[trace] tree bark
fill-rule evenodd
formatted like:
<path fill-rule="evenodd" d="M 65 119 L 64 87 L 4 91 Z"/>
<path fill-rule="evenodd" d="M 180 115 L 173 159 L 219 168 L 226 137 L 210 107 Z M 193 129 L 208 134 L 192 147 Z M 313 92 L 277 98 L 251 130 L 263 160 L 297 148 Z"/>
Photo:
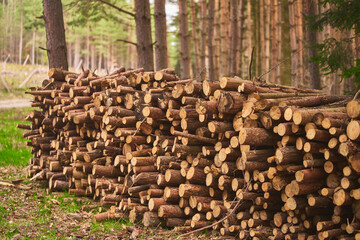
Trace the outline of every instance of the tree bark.
<path fill-rule="evenodd" d="M 61 68 L 68 71 L 67 53 L 65 37 L 65 33 L 63 16 L 62 5 L 61 0 L 43 0 L 43 14 L 45 23 L 47 44 L 47 52 L 49 64 L 49 68 Z"/>
<path fill-rule="evenodd" d="M 265 62 L 264 69 L 262 69 L 262 73 L 264 73 L 270 70 L 270 35 L 271 17 L 271 11 L 270 0 L 265 0 L 265 23 L 264 21 L 265 29 L 264 28 L 265 36 Z M 269 82 L 269 74 L 266 74 L 264 77 L 266 82 Z"/>
<path fill-rule="evenodd" d="M 277 41 L 276 63 L 277 64 L 279 64 L 282 58 L 282 15 L 281 0 L 278 0 L 277 3 L 277 7 L 276 5 L 277 10 L 276 29 L 276 33 L 277 37 L 276 41 Z M 281 84 L 281 66 L 280 64 L 277 68 L 276 66 L 276 84 Z"/>
<path fill-rule="evenodd" d="M 221 34 L 220 32 L 221 40 L 221 50 L 220 63 L 221 61 L 220 70 L 220 75 L 223 76 L 227 76 L 228 74 L 228 69 L 227 64 L 229 52 L 229 47 L 228 49 L 229 43 L 229 38 L 228 29 L 229 17 L 228 13 L 229 9 L 229 0 L 221 0 L 220 6 L 221 28 Z"/>
<path fill-rule="evenodd" d="M 208 48 L 208 52 L 209 70 L 209 74 L 208 78 L 210 82 L 213 82 L 215 80 L 214 73 L 214 55 L 213 38 L 214 18 L 214 8 L 215 8 L 214 4 L 214 0 L 210 0 L 208 6 Z"/>
<path fill-rule="evenodd" d="M 196 24 L 197 20 L 196 13 L 196 6 L 193 0 L 190 1 L 191 14 L 191 18 L 192 36 L 193 43 L 195 62 L 195 70 L 193 75 L 196 77 L 199 75 L 200 71 L 200 65 L 199 48 L 197 30 Z"/>
<path fill-rule="evenodd" d="M 165 4 L 165 0 L 157 0 L 155 1 L 154 2 L 154 10 L 155 32 L 155 66 L 157 71 L 168 67 L 168 60 L 167 39 L 167 30 L 166 19 Z"/>
<path fill-rule="evenodd" d="M 300 84 L 297 82 L 297 74 L 298 58 L 297 51 L 296 32 L 295 13 L 295 5 L 294 0 L 289 0 L 289 6 L 288 4 L 289 12 L 290 34 L 290 38 L 291 58 L 291 85 L 296 87 Z"/>
<path fill-rule="evenodd" d="M 238 74 L 240 77 L 242 74 L 242 65 L 243 45 L 243 35 L 244 15 L 244 0 L 240 0 L 239 7 L 238 26 L 239 30 L 237 47 L 238 61 L 238 68 L 236 74 Z"/>
<path fill-rule="evenodd" d="M 306 40 L 308 49 L 307 51 L 308 65 L 310 81 L 310 88 L 317 89 L 321 89 L 321 85 L 320 78 L 319 68 L 318 64 L 312 61 L 310 59 L 317 55 L 317 53 L 316 49 L 311 46 L 313 46 L 318 43 L 317 42 L 317 35 L 315 31 L 311 31 L 307 25 L 306 37 Z M 317 7 L 316 3 L 312 0 L 305 0 L 305 15 L 307 16 L 311 16 L 317 14 Z"/>
<path fill-rule="evenodd" d="M 191 65 L 190 58 L 189 34 L 188 28 L 187 9 L 187 1 L 185 0 L 180 0 L 178 1 L 179 5 L 179 24 L 180 46 L 180 50 L 181 60 L 180 64 L 181 74 L 180 74 L 182 79 L 186 79 L 190 78 Z"/>
<path fill-rule="evenodd" d="M 151 30 L 151 22 L 150 9 L 150 5 L 148 0 L 134 0 L 135 8 L 135 18 L 136 26 L 137 46 L 137 50 L 138 68 L 144 68 L 145 71 L 154 71 L 154 61 L 153 46 Z"/>
<path fill-rule="evenodd" d="M 22 0 L 20 2 L 21 6 L 21 10 L 20 25 L 19 42 L 19 64 L 22 64 L 22 55 L 23 39 L 23 22 L 24 12 L 24 8 Z"/>
<path fill-rule="evenodd" d="M 231 22 L 230 21 L 231 36 L 230 55 L 229 69 L 229 73 L 233 76 L 237 73 L 237 54 L 238 34 L 238 1 L 236 0 L 231 0 L 230 3 L 231 14 L 230 18 Z"/>

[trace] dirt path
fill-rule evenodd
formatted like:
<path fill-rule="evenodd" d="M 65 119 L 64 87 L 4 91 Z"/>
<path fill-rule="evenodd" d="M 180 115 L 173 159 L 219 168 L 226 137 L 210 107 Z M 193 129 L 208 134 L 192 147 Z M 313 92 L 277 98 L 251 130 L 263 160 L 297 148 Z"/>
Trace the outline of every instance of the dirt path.
<path fill-rule="evenodd" d="M 18 108 L 25 107 L 30 107 L 31 105 L 31 103 L 29 99 L 10 99 L 8 100 L 0 100 L 0 109 Z"/>

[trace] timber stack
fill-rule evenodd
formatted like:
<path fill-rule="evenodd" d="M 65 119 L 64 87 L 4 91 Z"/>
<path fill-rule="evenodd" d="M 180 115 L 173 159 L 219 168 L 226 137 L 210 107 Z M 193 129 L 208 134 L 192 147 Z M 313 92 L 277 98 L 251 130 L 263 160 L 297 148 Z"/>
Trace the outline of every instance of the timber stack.
<path fill-rule="evenodd" d="M 50 68 L 49 77 L 41 87 L 27 91 L 35 97 L 32 106 L 41 109 L 31 111 L 27 118 L 31 125 L 18 125 L 25 130 L 23 134 L 32 148 L 29 175 L 32 179 L 48 181 L 48 191 L 60 191 L 66 189 L 72 194 L 79 196 L 88 196 L 101 201 L 101 206 L 109 206 L 109 211 L 94 216 L 97 221 L 127 217 L 132 221 L 141 220 L 145 226 L 166 226 L 184 232 L 209 226 L 223 235 L 237 236 L 241 239 L 360 239 L 360 102 L 356 100 L 349 101 L 349 97 L 323 95 L 320 91 L 254 82 L 237 78 L 224 77 L 216 82 L 188 80 L 180 80 L 171 68 L 156 72 L 147 72 L 142 69 L 128 70 L 122 67 L 105 76 L 98 76 L 87 69 L 78 74 Z"/>

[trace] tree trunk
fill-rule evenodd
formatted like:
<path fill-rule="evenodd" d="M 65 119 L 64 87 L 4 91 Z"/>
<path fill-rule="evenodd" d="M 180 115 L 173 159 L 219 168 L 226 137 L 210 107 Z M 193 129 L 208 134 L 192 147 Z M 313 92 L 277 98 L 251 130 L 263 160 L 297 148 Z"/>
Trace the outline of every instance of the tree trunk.
<path fill-rule="evenodd" d="M 75 69 L 78 65 L 80 61 L 80 50 L 81 46 L 80 39 L 78 36 L 75 40 L 74 53 L 74 58 L 73 63 Z"/>
<path fill-rule="evenodd" d="M 296 34 L 295 15 L 295 6 L 294 0 L 289 0 L 289 6 L 288 4 L 289 12 L 290 34 L 290 38 L 291 58 L 291 86 L 297 87 L 299 83 L 298 84 L 297 74 L 298 58 L 297 51 Z"/>
<path fill-rule="evenodd" d="M 277 44 L 276 63 L 279 64 L 282 58 L 282 9 L 281 0 L 278 0 L 276 8 L 277 8 L 277 13 L 276 26 Z M 281 65 L 279 65 L 276 69 L 276 84 L 281 84 Z"/>
<path fill-rule="evenodd" d="M 19 43 L 19 64 L 22 64 L 22 55 L 23 39 L 23 25 L 24 9 L 22 0 L 20 2 L 21 6 L 21 10 L 20 25 Z"/>
<path fill-rule="evenodd" d="M 86 48 L 85 59 L 85 63 L 84 65 L 86 69 L 89 69 L 90 67 L 90 53 L 91 55 L 90 50 L 90 27 L 89 22 L 87 22 L 86 39 Z"/>
<path fill-rule="evenodd" d="M 179 24 L 180 46 L 180 51 L 181 59 L 180 64 L 181 74 L 180 74 L 182 79 L 186 79 L 190 78 L 190 71 L 191 67 L 190 56 L 189 35 L 188 29 L 187 10 L 187 1 L 185 0 L 180 0 L 178 1 L 179 5 Z"/>
<path fill-rule="evenodd" d="M 236 74 L 238 74 L 241 78 L 242 72 L 242 66 L 243 48 L 243 34 L 244 16 L 244 0 L 240 0 L 239 9 L 238 23 L 239 23 L 238 27 L 239 29 L 239 33 L 237 46 L 238 62 L 238 69 Z"/>
<path fill-rule="evenodd" d="M 200 59 L 199 55 L 198 42 L 197 29 L 196 24 L 198 20 L 197 21 L 196 12 L 196 6 L 194 0 L 191 0 L 190 2 L 191 14 L 191 19 L 192 33 L 192 37 L 194 50 L 195 66 L 195 70 L 193 75 L 197 78 L 200 72 Z"/>
<path fill-rule="evenodd" d="M 73 67 L 72 57 L 73 49 L 72 50 L 73 44 L 70 42 L 68 42 L 67 45 L 67 50 L 68 64 L 69 68 Z"/>
<path fill-rule="evenodd" d="M 252 45 L 252 27 L 251 10 L 251 1 L 249 0 L 247 2 L 247 36 L 247 45 L 248 45 L 247 49 L 247 53 L 249 64 L 250 62 L 250 60 L 253 46 Z M 250 80 L 250 76 L 248 76 L 249 81 Z"/>
<path fill-rule="evenodd" d="M 224 75 L 226 76 L 229 74 L 227 65 L 229 52 L 229 36 L 228 32 L 229 14 L 228 16 L 229 8 L 229 0 L 221 0 L 220 8 L 221 22 L 221 54 L 220 59 L 221 63 L 220 70 L 220 75 Z"/>
<path fill-rule="evenodd" d="M 303 1 L 301 0 L 296 0 L 295 2 L 294 0 L 295 13 L 295 17 L 296 35 L 297 55 L 296 57 L 298 58 L 297 63 L 297 81 L 299 85 L 303 87 L 305 86 L 304 78 L 304 74 L 303 53 L 303 38 L 304 40 L 303 33 Z"/>
<path fill-rule="evenodd" d="M 62 6 L 61 0 L 43 0 L 43 13 L 45 24 L 46 32 L 47 48 L 47 52 L 49 64 L 49 68 L 61 68 L 65 70 L 68 70 L 67 54 L 65 37 L 65 33 L 63 17 Z"/>
<path fill-rule="evenodd" d="M 92 70 L 95 70 L 96 68 L 96 55 L 95 46 L 96 45 L 92 44 L 90 46 L 91 59 L 91 63 L 90 66 Z"/>
<path fill-rule="evenodd" d="M 260 54 L 261 64 L 260 68 L 261 72 L 265 72 L 265 64 L 266 60 L 265 55 L 265 20 L 264 22 L 265 17 L 264 16 L 266 11 L 265 6 L 265 0 L 260 0 L 259 3 L 259 11 L 260 17 L 259 22 L 260 20 L 260 26 L 259 30 L 256 31 L 259 32 L 260 36 L 260 41 L 258 45 L 259 47 L 260 45 Z"/>
<path fill-rule="evenodd" d="M 278 9 L 276 1 L 272 1 L 271 4 L 271 16 L 272 14 L 271 23 L 271 67 L 274 67 L 277 63 L 277 49 L 278 45 L 277 38 L 277 23 L 278 13 Z M 272 83 L 276 83 L 276 67 L 274 70 L 270 72 L 270 82 Z"/>
<path fill-rule="evenodd" d="M 230 19 L 231 20 L 230 24 L 231 34 L 230 57 L 229 68 L 229 72 L 233 77 L 237 72 L 237 54 L 238 34 L 238 1 L 236 0 L 231 0 L 230 3 L 231 14 Z"/>
<path fill-rule="evenodd" d="M 157 71 L 168 67 L 168 60 L 167 39 L 167 28 L 166 21 L 165 4 L 165 0 L 156 0 L 154 3 L 154 10 L 155 32 L 155 66 Z"/>
<path fill-rule="evenodd" d="M 271 32 L 270 31 L 270 27 L 271 23 L 270 22 L 271 11 L 270 0 L 265 0 L 265 43 L 265 65 L 263 66 L 264 68 L 262 71 L 262 73 L 264 73 L 270 70 L 270 36 Z M 266 82 L 269 82 L 269 74 L 266 74 L 264 77 Z"/>
<path fill-rule="evenodd" d="M 214 55 L 213 38 L 214 18 L 214 8 L 215 8 L 214 4 L 214 0 L 210 0 L 208 6 L 208 52 L 209 70 L 209 74 L 208 78 L 210 82 L 213 82 L 215 80 L 214 73 Z"/>
<path fill-rule="evenodd" d="M 199 74 L 207 73 L 206 72 L 206 65 L 205 61 L 206 55 L 206 0 L 199 0 L 200 12 L 199 10 L 200 16 L 200 72 Z"/>
<path fill-rule="evenodd" d="M 34 28 L 33 31 L 32 42 L 31 57 L 31 64 L 35 65 L 35 51 L 36 45 L 35 47 L 36 43 L 36 32 Z"/>
<path fill-rule="evenodd" d="M 310 81 L 310 88 L 317 89 L 321 89 L 320 75 L 319 71 L 319 67 L 317 63 L 311 61 L 311 57 L 312 58 L 317 55 L 317 53 L 316 49 L 311 47 L 317 44 L 317 35 L 315 31 L 311 31 L 307 25 L 306 38 L 308 50 L 307 51 L 308 65 Z M 317 14 L 318 10 L 317 9 L 317 4 L 312 0 L 305 0 L 305 15 L 307 16 L 311 16 Z"/>
<path fill-rule="evenodd" d="M 137 47 L 137 51 L 138 67 L 143 68 L 147 71 L 154 71 L 154 61 L 153 46 L 151 30 L 151 22 L 150 9 L 150 5 L 148 0 L 135 0 L 135 19 L 136 25 Z"/>
<path fill-rule="evenodd" d="M 220 0 L 215 0 L 215 7 L 214 12 L 215 10 L 214 19 L 214 40 L 215 44 L 213 45 L 214 59 L 214 77 L 215 79 L 219 79 L 220 75 L 219 74 L 220 56 L 221 52 L 220 37 L 221 28 L 220 27 Z"/>

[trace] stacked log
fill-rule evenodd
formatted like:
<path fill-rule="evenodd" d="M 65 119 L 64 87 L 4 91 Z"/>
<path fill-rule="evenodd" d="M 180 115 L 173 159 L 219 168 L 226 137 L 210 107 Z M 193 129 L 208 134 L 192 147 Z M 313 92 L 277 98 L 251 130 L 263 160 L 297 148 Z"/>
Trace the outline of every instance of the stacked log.
<path fill-rule="evenodd" d="M 18 125 L 26 130 L 22 136 L 28 138 L 34 157 L 30 159 L 29 175 L 34 179 L 47 180 L 49 184 L 49 191 L 68 189 L 71 194 L 92 197 L 99 200 L 103 206 L 111 206 L 108 212 L 96 216 L 97 221 L 124 217 L 126 211 L 131 221 L 142 220 L 145 226 L 156 226 L 161 224 L 179 231 L 188 231 L 210 226 L 222 235 L 236 235 L 243 239 L 250 237 L 256 239 L 324 239 L 336 237 L 340 239 L 360 238 L 358 225 L 360 192 L 358 177 L 359 172 L 360 108 L 359 102 L 343 96 L 327 96 L 318 91 L 277 85 L 255 83 L 237 78 L 223 78 L 218 82 L 180 80 L 171 68 L 156 72 L 146 72 L 142 69 L 127 70 L 123 67 L 103 77 L 86 70 L 79 75 L 52 68 L 49 72 L 50 80 L 46 81 L 43 87 L 29 91 L 34 97 L 33 106 L 41 109 L 31 111 L 27 118 L 32 125 Z"/>

